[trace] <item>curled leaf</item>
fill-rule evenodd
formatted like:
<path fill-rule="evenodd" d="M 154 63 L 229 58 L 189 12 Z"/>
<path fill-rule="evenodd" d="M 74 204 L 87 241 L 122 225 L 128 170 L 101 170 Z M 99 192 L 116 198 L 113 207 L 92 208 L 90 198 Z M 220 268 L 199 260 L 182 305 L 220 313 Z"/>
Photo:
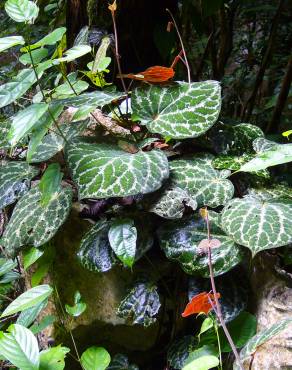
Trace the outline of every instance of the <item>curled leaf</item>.
<path fill-rule="evenodd" d="M 211 307 L 215 305 L 215 295 L 210 293 L 204 292 L 201 293 L 193 297 L 189 303 L 187 305 L 183 313 L 182 312 L 182 317 L 186 317 L 190 315 L 203 312 L 207 315 L 213 307 Z M 220 298 L 220 293 L 217 293 L 217 298 Z"/>
<path fill-rule="evenodd" d="M 155 66 L 147 68 L 145 71 L 135 74 L 125 74 L 119 75 L 116 77 L 123 78 L 130 78 L 130 79 L 142 81 L 150 83 L 158 83 L 165 82 L 172 78 L 173 77 L 175 73 L 173 69 L 174 68 L 170 68 L 161 66 Z"/>

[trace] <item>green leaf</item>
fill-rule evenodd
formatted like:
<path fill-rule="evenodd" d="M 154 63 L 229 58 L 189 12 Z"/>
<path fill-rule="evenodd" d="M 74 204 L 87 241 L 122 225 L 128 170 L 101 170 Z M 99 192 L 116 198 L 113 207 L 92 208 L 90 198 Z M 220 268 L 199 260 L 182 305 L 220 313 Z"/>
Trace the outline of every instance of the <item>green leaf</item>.
<path fill-rule="evenodd" d="M 51 158 L 63 149 L 65 144 L 63 137 L 58 132 L 54 133 L 54 132 L 45 135 L 45 129 L 40 128 L 41 131 L 35 132 L 37 136 L 34 139 L 32 143 L 29 143 L 29 149 L 28 153 L 29 157 L 28 161 L 31 163 L 40 163 L 46 161 Z M 31 152 L 30 150 L 31 147 Z"/>
<path fill-rule="evenodd" d="M 215 81 L 206 81 L 204 82 L 196 82 L 191 84 L 184 82 L 177 82 L 170 86 L 164 87 L 152 85 L 137 88 L 133 91 L 132 98 L 132 105 L 133 113 L 139 115 L 142 124 L 146 124 L 149 131 L 173 138 L 180 139 L 199 136 L 206 132 L 216 121 L 220 112 L 221 104 L 221 90 L 219 82 Z"/>
<path fill-rule="evenodd" d="M 40 303 L 21 312 L 17 319 L 16 323 L 25 327 L 29 327 L 36 319 L 42 310 L 47 306 L 48 302 L 48 300 L 46 299 L 41 302 Z"/>
<path fill-rule="evenodd" d="M 182 217 L 185 210 L 185 205 L 195 210 L 197 207 L 197 203 L 195 199 L 191 197 L 187 191 L 176 186 L 166 186 L 162 190 L 150 195 L 148 202 L 150 201 L 150 205 L 147 207 L 149 212 L 152 212 L 164 218 L 171 219 L 177 219 Z"/>
<path fill-rule="evenodd" d="M 5 317 L 11 315 L 20 311 L 23 311 L 36 305 L 37 305 L 42 302 L 51 295 L 51 294 L 53 290 L 50 286 L 45 284 L 46 285 L 40 285 L 36 287 L 30 289 L 26 291 L 19 296 L 12 302 L 7 307 L 2 314 L 1 317 Z"/>
<path fill-rule="evenodd" d="M 8 272 L 12 270 L 17 266 L 17 262 L 11 259 L 4 258 L 0 258 L 0 276 L 2 276 L 6 274 Z"/>
<path fill-rule="evenodd" d="M 61 98 L 65 98 L 69 96 L 78 95 L 84 91 L 88 89 L 89 85 L 86 81 L 78 80 L 75 81 L 70 83 L 66 81 L 66 82 L 56 87 L 56 88 L 52 96 L 52 97 L 57 99 Z"/>
<path fill-rule="evenodd" d="M 115 261 L 114 254 L 110 246 L 108 238 L 108 232 L 111 225 L 105 220 L 99 220 L 85 235 L 81 241 L 80 248 L 77 254 L 78 259 L 83 266 L 91 271 L 98 272 L 105 272 L 111 269 Z"/>
<path fill-rule="evenodd" d="M 26 108 L 18 112 L 13 118 L 11 128 L 8 134 L 8 138 L 12 146 L 15 146 L 18 142 L 21 139 L 28 133 L 29 133 L 33 126 L 38 123 L 39 119 L 45 114 L 49 107 L 49 105 L 45 103 L 36 103 L 38 104 L 33 104 Z"/>
<path fill-rule="evenodd" d="M 210 346 L 208 346 L 204 345 L 204 346 L 190 353 L 189 356 L 185 362 L 183 367 L 182 370 L 208 370 L 215 367 L 219 365 L 219 363 L 218 354 L 215 349 Z"/>
<path fill-rule="evenodd" d="M 70 352 L 70 349 L 66 347 L 62 347 L 60 344 L 59 346 L 50 348 L 42 351 L 40 353 L 40 365 L 39 370 L 63 370 L 65 366 L 65 360 L 66 354 Z"/>
<path fill-rule="evenodd" d="M 26 270 L 41 257 L 44 253 L 44 251 L 34 247 L 32 247 L 28 249 L 23 251 L 23 264 L 24 270 Z"/>
<path fill-rule="evenodd" d="M 226 170 L 220 171 L 213 169 L 212 164 L 213 156 L 208 154 L 201 154 L 194 156 L 190 159 L 177 160 L 170 162 L 170 168 L 171 182 L 175 185 L 187 191 L 197 202 L 199 207 L 204 206 L 216 207 L 224 204 L 233 197 L 234 191 L 234 187 L 231 181 L 226 178 L 230 175 L 230 171 Z"/>
<path fill-rule="evenodd" d="M 129 267 L 133 267 L 132 266 L 135 260 L 136 249 L 137 239 L 137 230 L 132 219 L 128 219 L 118 219 L 113 222 L 109 230 L 108 236 L 111 247 L 114 251 L 117 256 L 123 263 Z"/>
<path fill-rule="evenodd" d="M 200 246 L 200 242 L 205 239 L 207 234 L 206 223 L 198 214 L 190 218 L 179 221 L 173 221 L 166 223 L 160 228 L 158 233 L 160 245 L 165 253 L 167 258 L 179 262 L 182 268 L 187 274 L 200 275 L 204 277 L 209 277 L 208 254 L 206 250 L 202 250 Z M 210 219 L 210 225 L 212 232 L 212 238 L 219 240 L 221 245 L 212 249 L 212 264 L 215 277 L 230 270 L 242 261 L 246 254 L 243 248 L 238 245 L 213 222 Z"/>
<path fill-rule="evenodd" d="M 9 327 L 9 333 L 0 332 L 0 355 L 2 356 L 14 365 L 22 370 L 39 370 L 39 351 L 38 344 L 37 340 L 31 332 L 31 331 L 20 325 L 14 324 Z"/>
<path fill-rule="evenodd" d="M 29 47 L 25 47 L 20 50 L 23 52 L 28 52 L 30 47 L 30 50 L 32 50 L 48 45 L 54 45 L 59 41 L 61 40 L 66 31 L 66 29 L 65 27 L 62 27 L 58 28 L 53 31 L 34 44 L 30 45 Z"/>
<path fill-rule="evenodd" d="M 119 305 L 117 312 L 118 316 L 129 320 L 133 324 L 138 324 L 142 325 L 146 327 L 154 323 L 156 320 L 155 316 L 158 314 L 159 309 L 161 305 L 159 295 L 157 290 L 157 286 L 150 281 L 139 281 L 135 283 L 129 292 Z"/>
<path fill-rule="evenodd" d="M 82 56 L 87 54 L 87 53 L 91 52 L 91 47 L 87 45 L 77 45 L 79 46 L 75 46 L 65 52 L 65 56 L 57 59 L 60 62 L 69 62 L 73 61 L 78 58 L 82 57 Z"/>
<path fill-rule="evenodd" d="M 103 347 L 99 347 L 93 346 L 89 348 L 84 352 L 83 353 L 81 357 L 81 364 L 84 369 L 85 370 L 105 370 L 108 366 L 110 363 L 111 358 L 109 354 Z"/>
<path fill-rule="evenodd" d="M 48 166 L 48 167 L 44 173 L 39 184 L 39 189 L 41 193 L 41 197 L 40 202 L 43 207 L 47 206 L 52 199 L 58 195 L 60 188 L 63 175 L 62 171 L 61 173 L 61 168 L 59 163 L 53 163 Z"/>
<path fill-rule="evenodd" d="M 31 53 L 26 53 L 21 56 L 20 56 L 19 60 L 22 64 L 26 65 L 33 64 L 35 65 L 39 63 L 45 58 L 48 56 L 48 50 L 44 48 L 42 48 L 40 49 L 31 51 Z"/>
<path fill-rule="evenodd" d="M 21 45 L 25 44 L 25 41 L 22 36 L 10 36 L 6 37 L 0 38 L 0 52 L 2 52 L 12 47 L 17 45 Z"/>
<path fill-rule="evenodd" d="M 35 324 L 30 327 L 30 329 L 35 335 L 40 333 L 41 332 L 49 326 L 50 326 L 56 321 L 56 317 L 53 315 L 47 315 L 42 318 L 38 324 Z"/>
<path fill-rule="evenodd" d="M 240 353 L 240 358 L 242 362 L 247 359 L 255 352 L 257 348 L 278 334 L 292 324 L 292 319 L 284 319 L 257 334 L 249 340 Z M 239 370 L 240 368 L 236 361 L 235 361 L 233 365 L 233 370 Z"/>
<path fill-rule="evenodd" d="M 18 272 L 14 271 L 9 271 L 0 278 L 0 284 L 7 284 L 13 282 L 21 277 L 21 276 Z"/>
<path fill-rule="evenodd" d="M 214 323 L 212 318 L 210 317 L 206 317 L 208 318 L 205 318 L 201 326 L 200 331 L 198 335 L 199 339 L 201 335 L 206 332 L 211 328 L 214 328 Z"/>
<path fill-rule="evenodd" d="M 30 166 L 25 162 L 8 162 L 0 166 L 0 209 L 4 208 L 8 205 L 13 203 L 22 196 L 29 190 L 30 186 L 30 180 L 40 172 L 37 168 Z"/>
<path fill-rule="evenodd" d="M 288 137 L 292 134 L 292 130 L 289 130 L 284 132 L 283 131 L 282 136 L 289 138 Z"/>
<path fill-rule="evenodd" d="M 76 317 L 80 316 L 86 309 L 87 307 L 86 303 L 83 302 L 82 299 L 81 295 L 79 291 L 76 291 L 74 297 L 74 306 L 71 306 L 67 304 L 65 304 L 65 308 L 67 313 L 71 316 Z"/>
<path fill-rule="evenodd" d="M 195 349 L 197 345 L 197 341 L 193 335 L 188 335 L 176 340 L 172 342 L 168 350 L 167 355 L 167 361 L 169 365 L 172 368 L 181 370 L 190 353 Z"/>
<path fill-rule="evenodd" d="M 21 247 L 30 245 L 37 247 L 42 245 L 52 238 L 55 234 L 60 226 L 64 223 L 70 211 L 72 198 L 72 190 L 68 187 L 60 189 L 60 190 L 52 200 L 44 207 L 40 205 L 41 193 L 37 187 L 30 190 L 26 195 L 19 200 L 14 210 L 11 218 L 4 232 L 2 239 L 2 243 L 6 249 L 6 252 L 11 255 L 14 255 Z"/>
<path fill-rule="evenodd" d="M 116 354 L 112 359 L 112 360 L 107 370 L 139 370 L 139 369 L 136 365 L 132 364 L 129 364 L 129 360 L 128 360 L 127 356 L 126 356 L 122 354 Z"/>
<path fill-rule="evenodd" d="M 4 120 L 0 118 L 0 148 L 1 150 L 5 150 L 10 148 L 10 145 L 7 139 L 7 136 L 11 126 L 11 122 L 7 119 L 6 121 L 4 118 Z"/>
<path fill-rule="evenodd" d="M 140 151 L 134 154 L 126 152 L 113 145 L 78 143 L 67 146 L 67 159 L 73 175 L 73 179 L 78 187 L 79 199 L 90 198 L 107 198 L 134 195 L 140 193 L 149 193 L 161 187 L 162 183 L 169 175 L 167 158 L 162 151 L 155 150 L 148 152 Z"/>
<path fill-rule="evenodd" d="M 248 312 L 242 311 L 238 317 L 231 321 L 228 325 L 228 330 L 236 347 L 239 348 L 243 347 L 249 339 L 253 337 L 256 333 L 257 321 L 256 317 Z M 221 352 L 231 352 L 232 350 L 226 337 L 222 329 L 220 327 L 220 332 Z"/>
<path fill-rule="evenodd" d="M 5 10 L 7 14 L 8 14 L 10 18 L 17 22 L 22 22 L 33 23 L 36 18 L 37 18 L 39 11 L 39 9 L 36 3 L 32 1 L 26 0 L 7 0 L 5 4 Z"/>
<path fill-rule="evenodd" d="M 263 199 L 258 195 L 248 195 L 243 198 L 235 198 L 228 203 L 223 210 L 222 215 L 222 227 L 226 234 L 233 238 L 235 242 L 244 246 L 250 249 L 253 256 L 257 253 L 263 250 L 283 246 L 292 242 L 292 222 L 291 218 L 292 206 L 292 199 Z"/>
<path fill-rule="evenodd" d="M 217 169 L 227 169 L 236 171 L 240 169 L 241 166 L 253 158 L 253 156 L 248 154 L 244 154 L 241 156 L 221 155 L 215 157 L 213 161 L 212 162 L 212 166 Z"/>

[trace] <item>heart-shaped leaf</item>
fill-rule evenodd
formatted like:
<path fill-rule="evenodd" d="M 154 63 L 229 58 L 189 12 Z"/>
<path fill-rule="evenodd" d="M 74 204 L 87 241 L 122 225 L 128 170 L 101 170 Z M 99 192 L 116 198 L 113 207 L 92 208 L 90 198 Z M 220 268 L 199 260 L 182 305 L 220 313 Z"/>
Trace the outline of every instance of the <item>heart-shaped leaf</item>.
<path fill-rule="evenodd" d="M 179 262 L 184 271 L 189 274 L 198 275 L 205 277 L 209 277 L 208 257 L 208 252 L 201 244 L 203 240 L 206 240 L 207 231 L 205 222 L 201 217 L 197 216 L 179 221 L 168 222 L 161 227 L 158 232 L 160 244 L 165 253 L 167 258 Z M 210 226 L 213 240 L 218 240 L 221 244 L 211 249 L 213 271 L 215 276 L 220 275 L 228 271 L 241 262 L 246 254 L 243 248 L 238 245 L 214 223 L 210 220 Z"/>
<path fill-rule="evenodd" d="M 0 355 L 11 362 L 15 366 L 22 370 L 39 370 L 39 351 L 38 344 L 37 340 L 31 331 L 20 325 L 14 324 L 9 327 L 9 332 L 7 333 L 0 332 Z"/>
<path fill-rule="evenodd" d="M 70 211 L 72 198 L 72 191 L 69 187 L 60 189 L 58 193 L 54 196 L 46 206 L 40 205 L 41 193 L 37 187 L 34 187 L 23 197 L 18 201 L 11 218 L 4 232 L 2 239 L 2 243 L 6 249 L 6 252 L 11 255 L 15 255 L 18 250 L 25 246 L 30 245 L 37 247 L 42 245 L 53 237 L 59 228 L 65 221 Z"/>
<path fill-rule="evenodd" d="M 5 4 L 5 10 L 9 17 L 13 19 L 14 21 L 19 22 L 24 22 L 33 23 L 36 18 L 37 18 L 39 11 L 39 9 L 36 3 L 32 1 L 26 0 L 7 0 Z"/>
<path fill-rule="evenodd" d="M 25 41 L 22 36 L 10 36 L 6 37 L 0 38 L 0 52 L 1 52 L 14 46 L 18 45 L 22 45 L 26 42 Z"/>
<path fill-rule="evenodd" d="M 86 303 L 82 301 L 82 299 L 81 295 L 79 291 L 76 291 L 74 295 L 74 306 L 71 306 L 67 304 L 65 304 L 65 308 L 67 313 L 71 316 L 73 317 L 77 317 L 81 315 L 86 309 L 87 307 Z"/>
<path fill-rule="evenodd" d="M 226 234 L 233 238 L 235 242 L 249 248 L 253 255 L 263 250 L 283 246 L 292 242 L 292 222 L 291 218 L 292 206 L 292 199 L 280 199 L 276 198 L 270 199 L 264 199 L 259 195 L 248 195 L 241 199 L 239 198 L 232 199 L 225 207 L 222 213 L 222 227 Z"/>
<path fill-rule="evenodd" d="M 89 348 L 84 352 L 83 353 L 81 357 L 81 364 L 84 370 L 103 370 L 107 369 L 111 359 L 109 354 L 103 347 L 99 347 L 93 346 Z"/>
<path fill-rule="evenodd" d="M 66 347 L 62 347 L 60 344 L 59 346 L 50 348 L 42 351 L 40 354 L 40 365 L 39 370 L 63 370 L 65 366 L 65 360 L 66 354 L 70 352 L 70 349 Z"/>
<path fill-rule="evenodd" d="M 174 341 L 170 346 L 167 353 L 167 361 L 168 363 L 171 367 L 172 368 L 176 370 L 181 370 L 190 353 L 195 349 L 197 345 L 196 341 L 195 336 L 191 335 L 188 335 Z"/>
<path fill-rule="evenodd" d="M 130 320 L 134 324 L 138 324 L 142 325 L 146 327 L 150 325 L 156 321 L 155 317 L 157 314 L 161 305 L 160 302 L 159 295 L 157 291 L 157 286 L 152 283 L 148 281 L 140 281 L 135 283 L 125 298 L 123 299 L 118 308 L 117 315 L 123 318 Z"/>
<path fill-rule="evenodd" d="M 216 207 L 224 204 L 233 197 L 234 191 L 234 187 L 231 181 L 226 178 L 230 175 L 230 171 L 226 170 L 220 171 L 213 169 L 212 164 L 213 156 L 208 154 L 200 154 L 188 159 L 177 160 L 170 162 L 170 171 L 172 183 L 181 188 L 187 190 L 190 195 L 196 199 L 199 207 L 204 206 Z"/>
<path fill-rule="evenodd" d="M 205 345 L 191 352 L 186 360 L 182 369 L 183 370 L 208 370 L 218 366 L 219 362 L 217 350 L 213 346 L 209 345 Z"/>
<path fill-rule="evenodd" d="M 169 175 L 167 158 L 162 151 L 154 150 L 150 152 L 146 152 L 140 151 L 134 154 L 128 153 L 113 145 L 99 144 L 78 143 L 67 146 L 67 159 L 72 172 L 74 181 L 77 185 L 80 199 L 89 198 L 102 198 L 117 197 L 133 195 L 140 193 L 148 193 L 156 190 L 161 187 L 162 183 Z"/>
<path fill-rule="evenodd" d="M 26 162 L 9 162 L 0 166 L 0 209 L 2 209 L 8 205 L 14 203 L 17 199 L 23 195 L 29 190 L 30 186 L 30 180 L 38 174 L 39 170 L 33 166 L 29 166 Z"/>
<path fill-rule="evenodd" d="M 140 87 L 135 89 L 132 95 L 132 105 L 133 113 L 137 115 L 143 124 L 146 124 L 149 131 L 163 135 L 168 137 L 180 139 L 199 136 L 206 132 L 217 121 L 221 106 L 221 90 L 219 82 L 215 81 L 194 82 L 196 83 L 176 82 L 175 84 L 165 87 L 152 85 Z"/>

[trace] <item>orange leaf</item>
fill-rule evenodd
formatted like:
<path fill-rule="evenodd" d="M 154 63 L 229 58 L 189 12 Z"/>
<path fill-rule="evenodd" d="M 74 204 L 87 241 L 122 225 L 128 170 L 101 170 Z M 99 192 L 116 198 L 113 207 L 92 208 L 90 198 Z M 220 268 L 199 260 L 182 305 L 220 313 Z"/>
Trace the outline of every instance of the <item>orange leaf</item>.
<path fill-rule="evenodd" d="M 113 0 L 115 1 L 111 4 L 109 4 L 108 9 L 112 12 L 114 13 L 117 9 L 117 7 L 116 0 Z"/>
<path fill-rule="evenodd" d="M 192 299 L 187 305 L 183 313 L 182 312 L 182 317 L 186 317 L 190 315 L 195 314 L 202 312 L 206 314 L 208 314 L 212 308 L 212 306 L 211 302 L 215 305 L 215 295 L 210 293 L 204 292 L 201 293 L 193 297 Z M 217 293 L 217 297 L 219 300 L 220 296 L 220 293 Z"/>
<path fill-rule="evenodd" d="M 143 72 L 142 72 L 135 74 L 124 74 L 116 76 L 119 78 L 123 77 L 124 78 L 131 78 L 129 79 L 144 81 L 150 83 L 160 83 L 165 82 L 172 78 L 173 77 L 175 73 L 173 69 L 174 68 L 170 68 L 161 66 L 154 66 L 148 68 Z"/>

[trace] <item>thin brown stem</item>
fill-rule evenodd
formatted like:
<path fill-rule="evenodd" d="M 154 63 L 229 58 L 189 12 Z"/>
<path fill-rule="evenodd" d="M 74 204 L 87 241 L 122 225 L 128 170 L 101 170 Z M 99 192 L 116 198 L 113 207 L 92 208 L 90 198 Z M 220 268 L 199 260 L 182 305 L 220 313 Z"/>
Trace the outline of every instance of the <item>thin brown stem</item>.
<path fill-rule="evenodd" d="M 169 14 L 175 27 L 177 33 L 181 46 L 184 57 L 185 64 L 187 69 L 188 81 L 190 85 L 191 82 L 191 77 L 190 68 L 187 57 L 185 49 L 182 38 L 180 33 L 176 22 L 174 17 L 169 9 L 166 9 L 166 10 Z"/>

